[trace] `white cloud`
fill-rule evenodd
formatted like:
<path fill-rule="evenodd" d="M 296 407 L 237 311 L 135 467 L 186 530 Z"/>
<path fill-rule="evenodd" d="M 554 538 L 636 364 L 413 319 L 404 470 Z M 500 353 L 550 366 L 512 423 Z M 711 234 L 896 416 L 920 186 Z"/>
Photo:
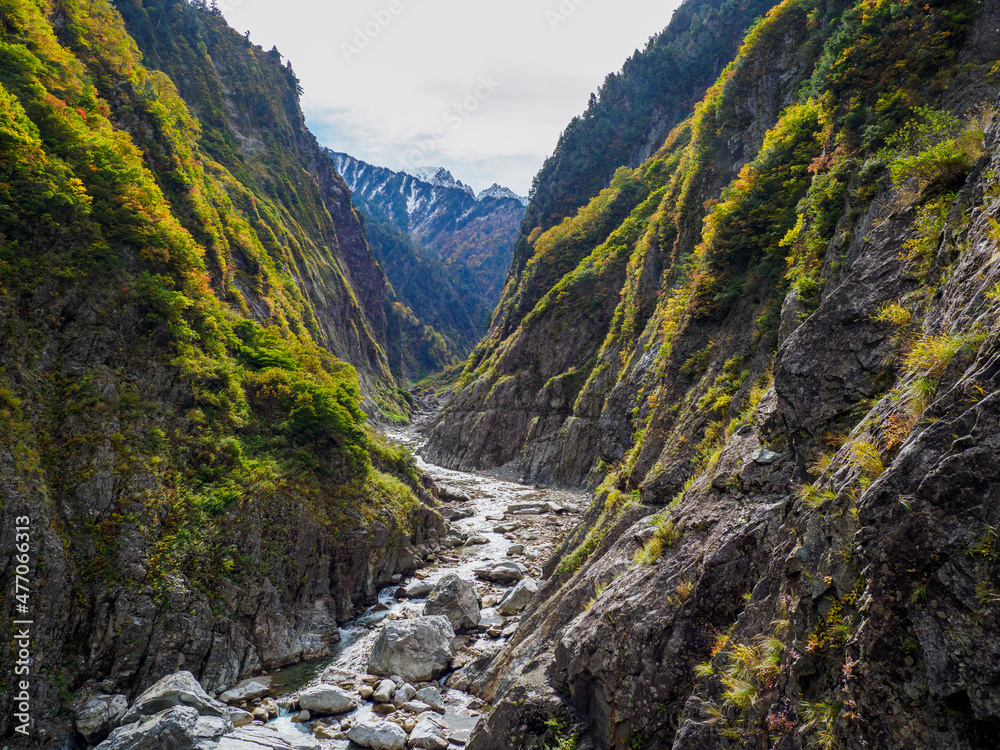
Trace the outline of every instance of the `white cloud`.
<path fill-rule="evenodd" d="M 666 25 L 679 0 L 507 0 L 503 3 L 480 0 L 371 0 L 320 2 L 313 0 L 230 0 L 223 12 L 237 30 L 250 30 L 252 40 L 267 49 L 274 45 L 291 61 L 305 91 L 302 104 L 309 124 L 323 144 L 380 165 L 401 169 L 420 143 L 424 164 L 447 167 L 460 179 L 481 190 L 496 180 L 526 195 L 533 177 L 570 119 L 585 109 L 590 93 L 637 48 Z"/>

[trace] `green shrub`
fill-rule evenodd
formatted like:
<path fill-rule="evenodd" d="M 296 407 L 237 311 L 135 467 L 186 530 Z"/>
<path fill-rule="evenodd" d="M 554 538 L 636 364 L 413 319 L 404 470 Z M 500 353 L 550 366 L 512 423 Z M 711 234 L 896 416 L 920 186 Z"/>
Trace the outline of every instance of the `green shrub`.
<path fill-rule="evenodd" d="M 894 186 L 898 189 L 913 185 L 917 195 L 931 188 L 946 188 L 954 185 L 964 178 L 981 155 L 983 135 L 992 115 L 986 111 L 965 121 L 947 112 L 935 110 L 929 107 L 921 107 L 915 110 L 916 117 L 887 139 L 886 156 Z"/>

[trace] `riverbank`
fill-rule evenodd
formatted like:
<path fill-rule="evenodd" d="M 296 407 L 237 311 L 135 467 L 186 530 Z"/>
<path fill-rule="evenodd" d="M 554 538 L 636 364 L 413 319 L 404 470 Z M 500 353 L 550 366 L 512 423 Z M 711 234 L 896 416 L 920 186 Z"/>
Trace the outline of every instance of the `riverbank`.
<path fill-rule="evenodd" d="M 446 522 L 443 538 L 417 549 L 418 568 L 411 577 L 394 576 L 392 584 L 379 589 L 377 600 L 355 619 L 340 626 L 338 642 L 332 647 L 332 655 L 244 680 L 229 690 L 212 696 L 229 704 L 237 723 L 246 722 L 245 732 L 257 727 L 254 749 L 291 747 L 296 750 L 357 748 L 348 734 L 372 748 L 390 747 L 399 739 L 398 731 L 379 723 L 389 722 L 406 733 L 407 740 L 439 749 L 462 747 L 488 707 L 468 691 L 467 666 L 488 661 L 517 630 L 521 612 L 542 583 L 544 562 L 578 522 L 588 502 L 584 494 L 520 485 L 492 476 L 449 470 L 424 462 L 417 453 L 417 465 Z M 376 640 L 387 625 L 421 619 L 430 596 L 442 579 L 455 577 L 468 583 L 477 601 L 478 619 L 474 626 L 461 628 L 451 641 L 448 662 L 433 679 L 409 682 L 397 675 L 390 685 L 370 674 L 369 661 Z M 418 422 L 386 431 L 387 437 L 418 452 L 423 441 Z M 320 709 L 300 696 L 335 689 L 343 696 L 341 704 Z M 441 699 L 436 711 L 420 711 L 429 704 L 414 700 L 414 693 L 428 687 L 431 701 L 437 690 Z M 517 600 L 500 605 L 502 598 L 520 582 Z M 381 740 L 361 731 L 364 727 L 386 728 Z M 301 712 L 304 702 L 314 706 L 313 711 Z M 421 727 L 433 737 L 420 740 Z M 495 574 L 498 565 L 510 575 Z"/>

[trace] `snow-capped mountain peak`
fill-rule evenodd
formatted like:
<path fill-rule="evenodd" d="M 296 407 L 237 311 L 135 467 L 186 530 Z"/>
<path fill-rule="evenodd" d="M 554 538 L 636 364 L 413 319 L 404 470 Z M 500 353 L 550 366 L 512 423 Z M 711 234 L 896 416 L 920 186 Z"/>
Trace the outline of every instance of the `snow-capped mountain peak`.
<path fill-rule="evenodd" d="M 475 197 L 475 193 L 472 188 L 455 179 L 448 169 L 441 167 L 422 167 L 405 171 L 420 180 L 434 186 L 452 189 L 460 189 L 472 196 Z"/>
<path fill-rule="evenodd" d="M 476 197 L 479 202 L 485 199 L 511 199 L 516 200 L 524 206 L 528 205 L 528 199 L 518 195 L 508 188 L 502 186 L 495 182 L 491 187 L 480 192 Z"/>

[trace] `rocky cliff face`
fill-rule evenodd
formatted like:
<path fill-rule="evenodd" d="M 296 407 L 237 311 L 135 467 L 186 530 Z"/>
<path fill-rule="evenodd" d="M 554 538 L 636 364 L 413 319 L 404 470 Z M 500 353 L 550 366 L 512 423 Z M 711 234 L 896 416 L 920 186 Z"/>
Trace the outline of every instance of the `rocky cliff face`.
<path fill-rule="evenodd" d="M 473 362 L 446 418 L 431 437 L 435 457 L 465 465 L 513 464 L 529 480 L 581 482 L 589 472 L 600 482 L 588 520 L 548 566 L 549 580 L 509 646 L 491 661 L 466 667 L 456 679 L 497 703 L 469 747 L 796 748 L 991 748 L 1000 734 L 997 666 L 991 650 L 1000 626 L 995 563 L 998 502 L 993 465 L 997 419 L 998 156 L 996 7 L 959 2 L 918 4 L 784 2 L 750 32 L 735 63 L 650 163 L 625 174 L 570 222 L 536 238 L 526 278 L 555 278 L 554 284 L 518 288 L 528 308 L 517 327 Z M 474 439 L 484 425 L 499 433 L 498 446 Z"/>
<path fill-rule="evenodd" d="M 621 71 L 609 75 L 582 115 L 573 119 L 561 136 L 554 153 L 546 161 L 534 181 L 532 194 L 515 248 L 508 293 L 514 293 L 522 271 L 531 256 L 534 237 L 572 215 L 610 182 L 619 166 L 638 167 L 660 148 L 672 129 L 687 116 L 728 63 L 735 57 L 744 35 L 756 19 L 776 4 L 773 0 L 685 0 L 675 12 L 668 27 L 651 37 L 645 48 L 626 60 Z"/>
<path fill-rule="evenodd" d="M 301 123 L 294 76 L 277 55 L 253 47 L 206 8 L 184 4 L 77 2 L 38 3 L 13 1 L 0 8 L 0 364 L 0 606 L 5 665 L 13 663 L 13 619 L 31 619 L 31 735 L 21 747 L 62 746 L 70 726 L 67 703 L 93 686 L 133 696 L 164 674 L 187 668 L 211 688 L 258 670 L 321 654 L 337 636 L 337 625 L 397 572 L 412 567 L 419 546 L 443 532 L 441 516 L 426 506 L 412 460 L 366 429 L 362 403 L 400 412 L 407 406 L 396 388 L 384 349 L 383 277 L 367 249 L 346 188 Z M 14 673 L 6 669 L 0 679 L 0 733 L 6 744 L 14 729 Z M 22 601 L 13 596 L 14 575 L 23 564 L 30 591 Z"/>
<path fill-rule="evenodd" d="M 431 435 L 427 456 L 443 465 L 464 468 L 506 466 L 528 482 L 585 485 L 598 462 L 619 463 L 633 443 L 633 434 L 651 410 L 652 381 L 664 373 L 663 330 L 665 309 L 660 300 L 672 284 L 682 282 L 700 237 L 705 208 L 758 152 L 768 131 L 810 73 L 818 50 L 806 43 L 810 34 L 801 7 L 782 10 L 782 25 L 774 24 L 730 66 L 691 120 L 680 126 L 654 158 L 636 170 L 620 169 L 610 187 L 600 193 L 586 208 L 535 240 L 533 255 L 512 291 L 509 285 L 489 336 L 474 352 L 458 393 Z M 678 367 L 710 342 L 712 331 L 702 326 L 677 348 Z M 746 347 L 754 346 L 751 315 L 762 306 L 760 299 L 744 308 L 739 325 Z M 689 383 L 664 382 L 666 387 L 686 389 Z"/>
<path fill-rule="evenodd" d="M 236 177 L 245 190 L 279 207 L 275 214 L 254 217 L 273 229 L 265 241 L 278 264 L 292 279 L 315 320 L 317 338 L 326 348 L 358 369 L 372 400 L 377 392 L 381 401 L 393 377 L 385 350 L 391 345 L 385 306 L 385 278 L 367 244 L 364 229 L 352 205 L 350 192 L 307 127 L 298 104 L 298 80 L 276 50 L 266 53 L 230 29 L 220 14 L 155 1 L 146 3 L 123 1 L 115 3 L 149 67 L 169 75 L 188 109 L 198 120 L 201 131 L 200 149 Z M 268 321 L 272 313 L 267 297 L 271 290 L 255 281 L 255 260 L 235 251 L 229 276 L 256 316 Z"/>

